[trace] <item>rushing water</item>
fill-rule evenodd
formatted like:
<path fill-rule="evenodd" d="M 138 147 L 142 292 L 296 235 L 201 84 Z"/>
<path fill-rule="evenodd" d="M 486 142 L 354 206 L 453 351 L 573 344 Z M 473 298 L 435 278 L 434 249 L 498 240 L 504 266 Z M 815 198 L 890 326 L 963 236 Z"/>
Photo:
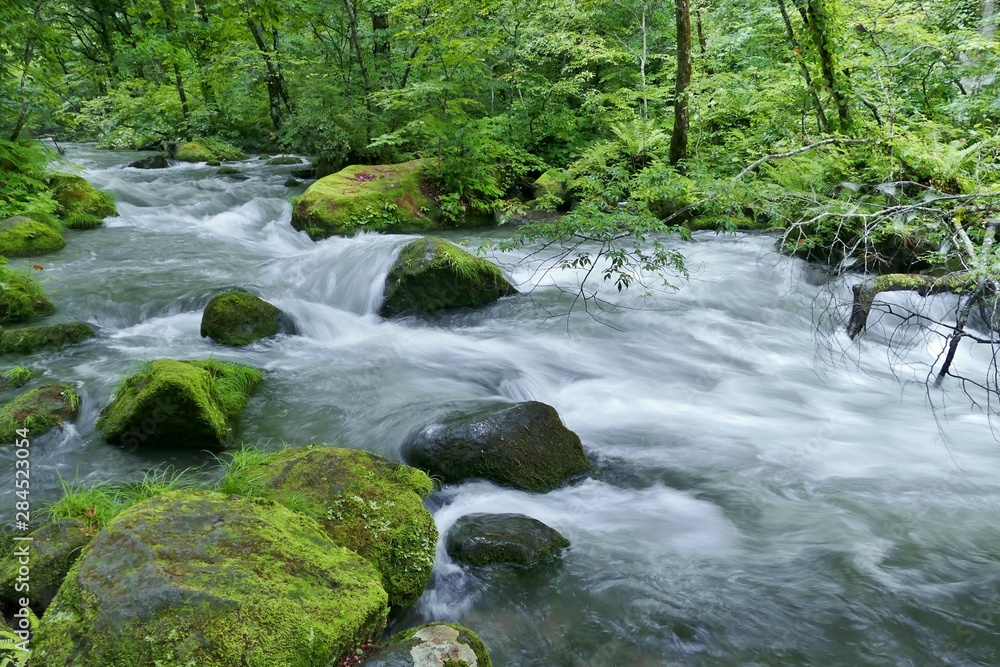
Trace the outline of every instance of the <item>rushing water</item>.
<path fill-rule="evenodd" d="M 528 494 L 478 482 L 446 487 L 429 499 L 442 536 L 459 516 L 473 512 L 522 512 L 554 526 L 573 542 L 562 563 L 538 570 L 475 576 L 451 564 L 440 547 L 432 584 L 416 607 L 394 621 L 397 627 L 426 620 L 458 621 L 480 631 L 498 666 L 811 665 L 1000 665 L 1000 448 L 985 418 L 954 394 L 936 420 L 924 387 L 900 382 L 910 371 L 890 356 L 878 329 L 852 348 L 842 332 L 816 330 L 815 314 L 831 288 L 812 284 L 804 264 L 775 254 L 771 237 L 699 235 L 683 247 L 694 275 L 677 293 L 652 297 L 639 290 L 604 294 L 626 308 L 597 320 L 578 310 L 567 320 L 562 287 L 572 287 L 580 276 L 568 271 L 540 274 L 519 254 L 496 257 L 529 294 L 478 311 L 425 320 L 384 321 L 375 314 L 386 272 L 405 237 L 366 236 L 315 243 L 291 228 L 287 169 L 244 162 L 245 182 L 214 176 L 215 169 L 187 164 L 150 172 L 123 167 L 137 156 L 76 146 L 68 153 L 92 182 L 117 193 L 121 215 L 96 231 L 67 232 L 67 249 L 43 259 L 42 281 L 60 311 L 51 320 L 85 320 L 100 327 L 97 340 L 27 360 L 53 379 L 77 383 L 84 399 L 76 425 L 39 439 L 32 458 L 34 498 L 57 497 L 58 476 L 83 482 L 132 479 L 152 466 L 213 465 L 201 453 L 125 451 L 100 441 L 93 424 L 122 376 L 152 357 L 240 360 L 268 373 L 243 417 L 240 436 L 247 443 L 338 443 L 396 457 L 405 436 L 439 414 L 494 397 L 551 403 L 600 468 L 595 478 L 544 495 Z M 235 350 L 199 337 L 200 313 L 212 294 L 229 287 L 248 287 L 292 316 L 299 332 Z M 0 503 L 13 505 L 11 464 L 3 464 Z M 474 247 L 503 231 L 446 235 Z M 963 348 L 961 363 L 985 370 L 988 361 Z M 929 345 L 913 351 L 918 359 L 936 351 Z"/>

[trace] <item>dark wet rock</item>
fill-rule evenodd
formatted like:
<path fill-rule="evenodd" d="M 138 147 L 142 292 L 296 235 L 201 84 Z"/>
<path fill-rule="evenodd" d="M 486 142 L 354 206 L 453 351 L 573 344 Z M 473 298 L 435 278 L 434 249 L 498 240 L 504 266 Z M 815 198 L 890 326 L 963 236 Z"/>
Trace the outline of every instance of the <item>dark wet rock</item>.
<path fill-rule="evenodd" d="M 446 547 L 449 556 L 456 562 L 474 566 L 509 565 L 532 566 L 555 559 L 570 545 L 569 541 L 557 531 L 536 519 L 521 514 L 470 514 L 460 518 L 448 533 Z"/>

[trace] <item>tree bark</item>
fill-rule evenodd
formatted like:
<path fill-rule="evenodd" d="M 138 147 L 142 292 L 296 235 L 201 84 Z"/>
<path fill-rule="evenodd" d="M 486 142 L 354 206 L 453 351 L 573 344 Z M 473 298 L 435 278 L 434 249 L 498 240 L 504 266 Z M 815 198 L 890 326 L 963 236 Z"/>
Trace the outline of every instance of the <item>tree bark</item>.
<path fill-rule="evenodd" d="M 812 35 L 818 54 L 823 75 L 837 108 L 839 121 L 839 128 L 841 132 L 847 132 L 851 126 L 851 118 L 849 102 L 837 76 L 835 60 L 830 35 L 831 28 L 829 15 L 824 5 L 825 0 L 809 0 L 804 8 L 805 14 L 808 18 L 807 25 Z"/>
<path fill-rule="evenodd" d="M 366 65 L 365 56 L 360 39 L 356 12 L 352 0 L 342 0 L 348 19 L 350 35 L 350 40 L 358 60 L 364 86 L 365 96 L 365 103 L 368 114 L 366 125 L 366 140 L 371 141 L 371 123 L 374 112 L 372 100 L 373 89 L 370 76 Z"/>
<path fill-rule="evenodd" d="M 688 136 L 690 123 L 689 90 L 692 74 L 692 36 L 689 0 L 675 0 L 677 43 L 677 69 L 675 85 L 674 122 L 670 143 L 669 158 L 671 165 L 677 165 L 686 160 L 688 148 Z"/>
<path fill-rule="evenodd" d="M 382 56 L 387 56 L 390 52 L 390 42 L 386 33 L 389 28 L 389 19 L 387 14 L 381 13 L 372 13 L 372 26 L 374 38 L 373 54 L 376 58 Z"/>
<path fill-rule="evenodd" d="M 269 49 L 264 39 L 263 30 L 248 14 L 246 23 L 256 43 L 264 61 L 266 69 L 265 82 L 269 98 L 269 114 L 276 130 L 280 130 L 284 119 L 281 107 L 283 103 L 288 113 L 292 113 L 292 107 L 282 73 L 276 61 L 277 54 Z M 272 34 L 272 43 L 276 44 L 278 39 L 277 32 Z"/>
<path fill-rule="evenodd" d="M 868 279 L 853 286 L 853 302 L 851 314 L 847 329 L 848 336 L 853 339 L 867 328 L 868 317 L 875 298 L 880 294 L 886 292 L 913 291 L 922 296 L 948 293 L 957 294 L 971 294 L 977 291 L 980 281 L 968 273 L 958 273 L 936 278 L 917 274 L 888 274 Z"/>
<path fill-rule="evenodd" d="M 817 122 L 822 133 L 830 133 L 830 124 L 818 95 L 808 67 L 802 57 L 801 48 L 795 35 L 793 27 L 786 8 L 785 0 L 777 0 L 792 50 L 802 72 L 808 93 L 811 99 L 817 115 Z"/>

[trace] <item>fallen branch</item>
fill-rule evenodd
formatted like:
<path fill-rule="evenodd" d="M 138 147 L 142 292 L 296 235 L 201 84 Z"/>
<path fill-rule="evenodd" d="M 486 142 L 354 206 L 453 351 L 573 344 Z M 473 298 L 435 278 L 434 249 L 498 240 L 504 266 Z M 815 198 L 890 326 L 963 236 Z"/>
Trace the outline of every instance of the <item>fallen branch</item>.
<path fill-rule="evenodd" d="M 854 295 L 851 315 L 847 328 L 848 334 L 852 340 L 866 329 L 869 312 L 876 297 L 885 292 L 913 291 L 924 297 L 937 294 L 949 293 L 962 295 L 975 293 L 980 287 L 981 280 L 968 272 L 951 274 L 940 277 L 933 277 L 915 274 L 888 274 L 868 279 L 853 286 Z"/>

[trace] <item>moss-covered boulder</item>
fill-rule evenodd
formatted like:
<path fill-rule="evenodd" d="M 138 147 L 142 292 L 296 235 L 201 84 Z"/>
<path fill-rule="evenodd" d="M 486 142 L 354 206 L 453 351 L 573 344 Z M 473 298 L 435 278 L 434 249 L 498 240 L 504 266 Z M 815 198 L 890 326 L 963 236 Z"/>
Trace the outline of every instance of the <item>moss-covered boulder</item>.
<path fill-rule="evenodd" d="M 477 257 L 446 241 L 435 237 L 424 237 L 413 241 L 404 246 L 388 274 L 380 314 L 387 317 L 418 313 L 425 314 L 451 308 L 482 306 L 493 302 L 501 297 L 516 294 L 517 290 L 507 281 L 498 267 L 485 259 Z"/>
<path fill-rule="evenodd" d="M 227 176 L 238 175 L 242 172 L 236 167 L 227 165 L 218 168 L 216 172 L 219 175 Z"/>
<path fill-rule="evenodd" d="M 360 663 L 360 667 L 491 667 L 492 663 L 486 646 L 472 630 L 459 625 L 447 623 L 433 623 L 404 631 L 394 636 L 384 643 L 380 650 Z"/>
<path fill-rule="evenodd" d="M 413 605 L 428 584 L 432 570 L 438 533 L 432 516 L 424 507 L 421 499 L 433 490 L 433 482 L 421 471 L 386 459 L 366 451 L 318 446 L 289 449 L 267 456 L 254 467 L 241 473 L 253 488 L 266 497 L 285 503 L 318 518 L 334 543 L 352 550 L 368 559 L 381 574 L 392 607 Z"/>
<path fill-rule="evenodd" d="M 205 162 L 206 166 L 214 167 L 218 167 L 222 166 L 222 164 L 220 160 L 214 159 L 213 160 L 209 160 Z"/>
<path fill-rule="evenodd" d="M 72 322 L 53 325 L 0 330 L 0 355 L 7 354 L 28 354 L 39 350 L 61 348 L 81 342 L 96 335 L 95 331 L 91 325 L 80 322 Z"/>
<path fill-rule="evenodd" d="M 21 366 L 17 366 L 0 373 L 0 391 L 6 391 L 22 387 L 34 377 L 39 374 L 37 370 Z"/>
<path fill-rule="evenodd" d="M 28 429 L 32 438 L 38 437 L 76 416 L 80 400 L 79 395 L 74 388 L 68 385 L 46 385 L 24 393 L 0 408 L 0 443 L 10 443 L 16 440 L 18 429 Z"/>
<path fill-rule="evenodd" d="M 278 156 L 265 161 L 268 166 L 278 166 L 297 165 L 302 164 L 301 158 L 294 156 Z"/>
<path fill-rule="evenodd" d="M 0 255 L 7 257 L 29 257 L 41 255 L 57 251 L 65 247 L 65 241 L 60 233 L 48 224 L 34 220 L 25 216 L 16 216 L 0 221 Z"/>
<path fill-rule="evenodd" d="M 209 337 L 218 343 L 231 346 L 243 346 L 278 333 L 282 330 L 283 315 L 279 309 L 256 296 L 243 291 L 230 291 L 213 297 L 204 310 L 200 331 L 202 337 Z"/>
<path fill-rule="evenodd" d="M 33 645 L 32 667 L 149 667 L 154 666 L 243 667 L 247 666 L 320 667 L 337 664 L 358 645 L 378 636 L 385 626 L 388 600 L 374 568 L 357 554 L 333 544 L 314 520 L 274 503 L 196 491 L 173 491 L 134 506 L 119 515 L 95 537 L 70 572 L 43 619 Z"/>
<path fill-rule="evenodd" d="M 230 145 L 216 141 L 200 140 L 196 141 L 181 142 L 172 147 L 174 159 L 185 162 L 202 162 L 228 160 L 241 160 L 246 158 L 246 153 Z"/>
<path fill-rule="evenodd" d="M 19 598 L 26 596 L 26 591 L 16 591 L 22 556 L 30 567 L 30 589 L 27 593 L 31 603 L 31 610 L 40 617 L 51 602 L 67 574 L 83 549 L 92 539 L 81 522 L 73 519 L 64 519 L 45 524 L 30 534 L 31 541 L 15 543 L 13 553 L 0 562 L 0 607 L 7 614 L 19 608 Z"/>
<path fill-rule="evenodd" d="M 143 169 L 163 169 L 169 167 L 169 161 L 162 155 L 155 155 L 131 162 L 128 166 L 132 168 Z"/>
<path fill-rule="evenodd" d="M 532 186 L 533 196 L 532 207 L 542 209 L 564 209 L 569 201 L 568 175 L 562 170 L 553 168 L 545 172 L 535 180 Z"/>
<path fill-rule="evenodd" d="M 40 284 L 32 277 L 28 271 L 18 271 L 9 267 L 5 258 L 0 257 L 0 324 L 5 324 L 27 322 L 53 313 L 56 309 L 44 294 Z"/>
<path fill-rule="evenodd" d="M 120 385 L 113 401 L 100 414 L 96 426 L 106 441 L 127 446 L 169 446 L 185 448 L 221 447 L 230 439 L 234 427 L 251 394 L 262 378 L 262 372 L 248 366 L 211 360 L 199 361 L 178 361 L 165 359 L 148 362 L 140 372 L 125 379 Z"/>
<path fill-rule="evenodd" d="M 288 178 L 284 183 L 284 187 L 292 188 L 300 186 L 301 184 L 297 179 L 293 178 Z"/>
<path fill-rule="evenodd" d="M 47 180 L 51 193 L 57 204 L 57 214 L 69 229 L 92 229 L 100 226 L 105 218 L 118 216 L 113 199 L 105 193 L 96 189 L 82 177 L 71 174 L 55 174 Z"/>
<path fill-rule="evenodd" d="M 295 229 L 305 231 L 315 240 L 332 236 L 351 236 L 361 231 L 396 233 L 410 233 L 426 231 L 441 227 L 443 223 L 438 206 L 423 190 L 423 161 L 415 160 L 410 162 L 391 165 L 353 165 L 316 181 L 293 204 L 292 224 Z"/>
<path fill-rule="evenodd" d="M 446 542 L 447 553 L 455 562 L 480 567 L 495 565 L 516 565 L 530 567 L 556 558 L 571 544 L 562 534 L 538 520 L 521 514 L 470 514 L 460 518 L 449 531 Z"/>
<path fill-rule="evenodd" d="M 536 492 L 550 491 L 591 470 L 591 465 L 583 450 L 580 438 L 563 424 L 554 408 L 539 402 L 531 401 L 514 404 L 495 404 L 476 410 L 452 414 L 412 435 L 403 445 L 403 457 L 406 462 L 448 482 L 479 478 L 489 480 L 501 485 Z"/>

